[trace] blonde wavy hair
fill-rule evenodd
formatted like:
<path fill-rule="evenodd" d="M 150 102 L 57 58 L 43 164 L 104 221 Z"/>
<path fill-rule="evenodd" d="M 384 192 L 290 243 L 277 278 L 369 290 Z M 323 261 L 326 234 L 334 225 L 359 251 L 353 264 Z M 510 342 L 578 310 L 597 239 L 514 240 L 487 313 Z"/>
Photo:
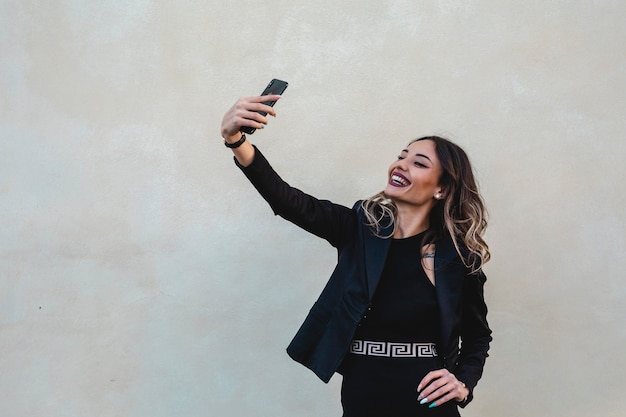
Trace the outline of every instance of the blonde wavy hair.
<path fill-rule="evenodd" d="M 490 258 L 490 252 L 487 244 L 483 238 L 487 225 L 487 213 L 485 205 L 478 188 L 469 159 L 463 149 L 447 139 L 437 136 L 428 136 L 410 141 L 412 143 L 423 140 L 429 140 L 435 142 L 436 152 L 443 170 L 440 180 L 440 184 L 445 191 L 445 198 L 438 201 L 430 212 L 429 227 L 422 243 L 424 245 L 433 243 L 446 236 L 450 236 L 458 254 L 466 266 L 474 272 L 478 271 Z M 364 210 L 368 224 L 380 238 L 390 238 L 396 230 L 397 225 L 395 221 L 397 214 L 397 208 L 393 200 L 387 197 L 383 191 L 362 202 L 361 205 Z M 380 234 L 382 229 L 393 225 L 391 234 L 383 236 Z"/>

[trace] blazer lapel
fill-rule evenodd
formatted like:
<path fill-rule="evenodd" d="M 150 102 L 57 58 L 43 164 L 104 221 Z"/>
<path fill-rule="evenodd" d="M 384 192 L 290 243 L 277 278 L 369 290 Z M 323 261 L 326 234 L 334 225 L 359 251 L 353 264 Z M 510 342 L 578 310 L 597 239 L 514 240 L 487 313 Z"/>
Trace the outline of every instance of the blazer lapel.
<path fill-rule="evenodd" d="M 445 350 L 449 344 L 452 331 L 455 322 L 456 312 L 462 292 L 463 286 L 463 281 L 455 271 L 457 262 L 453 262 L 457 256 L 456 250 L 450 238 L 446 238 L 436 243 L 435 266 L 435 285 L 439 306 L 441 327 L 441 343 Z"/>
<path fill-rule="evenodd" d="M 363 246 L 365 265 L 365 270 L 369 301 L 371 302 L 375 291 L 381 277 L 388 251 L 390 246 L 391 238 L 381 238 L 375 235 L 368 226 L 362 227 L 363 239 Z M 386 227 L 381 230 L 381 234 L 385 236 L 391 232 L 392 227 Z"/>

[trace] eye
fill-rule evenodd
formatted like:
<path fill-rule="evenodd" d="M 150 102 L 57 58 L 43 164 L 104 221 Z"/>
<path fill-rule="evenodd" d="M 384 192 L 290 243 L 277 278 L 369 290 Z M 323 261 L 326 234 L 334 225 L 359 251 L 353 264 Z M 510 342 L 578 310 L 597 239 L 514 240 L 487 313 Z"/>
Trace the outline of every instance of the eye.
<path fill-rule="evenodd" d="M 417 161 L 415 161 L 414 164 L 415 166 L 422 167 L 426 167 L 426 165 Z"/>
<path fill-rule="evenodd" d="M 405 158 L 403 156 L 399 155 L 397 158 L 397 160 L 402 160 Z"/>

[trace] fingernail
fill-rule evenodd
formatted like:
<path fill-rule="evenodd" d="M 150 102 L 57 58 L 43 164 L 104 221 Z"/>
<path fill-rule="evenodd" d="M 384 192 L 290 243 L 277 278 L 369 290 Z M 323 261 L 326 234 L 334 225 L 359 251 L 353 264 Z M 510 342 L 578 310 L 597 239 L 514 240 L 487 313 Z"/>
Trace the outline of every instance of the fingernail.
<path fill-rule="evenodd" d="M 420 401 L 420 405 L 422 405 L 428 402 L 428 398 L 424 398 Z"/>
<path fill-rule="evenodd" d="M 430 404 L 428 408 L 435 408 L 437 404 L 435 403 L 437 402 L 434 402 Z"/>
<path fill-rule="evenodd" d="M 265 126 L 263 125 L 262 124 L 261 129 L 264 129 Z"/>

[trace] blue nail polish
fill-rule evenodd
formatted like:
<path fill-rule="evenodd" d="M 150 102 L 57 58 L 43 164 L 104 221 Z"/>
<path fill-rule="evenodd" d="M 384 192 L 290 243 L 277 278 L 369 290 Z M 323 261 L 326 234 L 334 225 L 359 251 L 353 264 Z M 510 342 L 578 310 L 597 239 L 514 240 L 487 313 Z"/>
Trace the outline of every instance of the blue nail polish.
<path fill-rule="evenodd" d="M 436 402 L 434 402 L 430 404 L 428 408 L 435 408 L 437 406 Z"/>
<path fill-rule="evenodd" d="M 420 401 L 420 405 L 422 405 L 428 402 L 428 400 L 429 399 L 425 398 Z"/>

